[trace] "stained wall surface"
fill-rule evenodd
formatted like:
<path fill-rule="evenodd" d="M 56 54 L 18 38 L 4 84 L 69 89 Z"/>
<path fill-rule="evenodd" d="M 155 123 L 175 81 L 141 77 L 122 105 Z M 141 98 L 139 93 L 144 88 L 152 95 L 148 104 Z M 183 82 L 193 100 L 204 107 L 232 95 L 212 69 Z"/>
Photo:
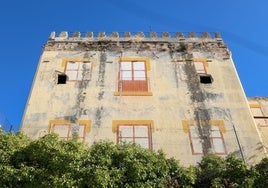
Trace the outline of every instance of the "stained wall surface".
<path fill-rule="evenodd" d="M 157 33 L 151 33 L 147 36 L 143 33 L 132 34 L 127 32 L 122 36 L 116 32 L 107 37 L 105 33 L 100 33 L 96 38 L 93 33 L 87 32 L 83 38 L 78 31 L 71 38 L 66 31 L 57 36 L 53 31 L 42 52 L 36 74 L 25 110 L 21 127 L 21 131 L 34 138 L 38 138 L 50 133 L 57 133 L 63 139 L 69 140 L 74 137 L 89 145 L 101 140 L 109 140 L 119 144 L 123 142 L 133 142 L 155 151 L 161 149 L 170 157 L 174 157 L 185 165 L 196 164 L 205 154 L 214 153 L 223 157 L 233 152 L 250 164 L 258 163 L 266 154 L 263 145 L 264 141 L 260 135 L 261 131 L 256 125 L 232 60 L 231 53 L 218 34 L 211 38 L 208 33 L 202 33 L 199 37 L 194 33 L 189 33 L 187 38 L 181 33 L 177 33 L 172 36 L 168 33 L 162 33 L 162 37 L 157 37 Z"/>
<path fill-rule="evenodd" d="M 252 115 L 254 118 L 255 123 L 259 134 L 262 142 L 264 146 L 266 153 L 268 146 L 268 128 L 268 98 L 266 97 L 255 97 L 253 98 L 248 98 L 249 105 L 252 113 Z"/>

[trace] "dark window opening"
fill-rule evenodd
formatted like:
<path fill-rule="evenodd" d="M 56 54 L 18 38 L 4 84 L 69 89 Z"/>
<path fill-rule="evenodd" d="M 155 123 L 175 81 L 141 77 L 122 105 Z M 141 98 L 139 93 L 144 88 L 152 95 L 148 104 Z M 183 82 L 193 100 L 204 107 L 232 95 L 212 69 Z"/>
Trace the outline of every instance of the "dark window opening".
<path fill-rule="evenodd" d="M 66 84 L 67 79 L 67 75 L 63 74 L 59 74 L 58 77 L 57 84 Z"/>
<path fill-rule="evenodd" d="M 201 74 L 199 75 L 200 79 L 200 83 L 205 84 L 211 84 L 213 80 L 212 76 L 208 74 Z"/>

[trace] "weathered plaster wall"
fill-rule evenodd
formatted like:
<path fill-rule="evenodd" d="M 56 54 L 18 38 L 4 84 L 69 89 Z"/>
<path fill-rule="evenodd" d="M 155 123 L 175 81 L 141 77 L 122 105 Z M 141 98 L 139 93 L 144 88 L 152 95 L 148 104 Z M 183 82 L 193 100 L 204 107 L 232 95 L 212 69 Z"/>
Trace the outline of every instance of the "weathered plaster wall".
<path fill-rule="evenodd" d="M 258 162 L 264 155 L 264 149 L 249 109 L 248 104 L 228 50 L 221 40 L 192 38 L 181 43 L 176 39 L 169 39 L 143 42 L 143 38 L 136 38 L 122 42 L 117 38 L 110 41 L 110 39 L 91 41 L 74 41 L 70 39 L 58 40 L 54 38 L 46 44 L 40 60 L 21 126 L 21 130 L 33 138 L 37 138 L 48 133 L 50 120 L 67 120 L 73 122 L 80 119 L 92 121 L 90 132 L 87 132 L 85 142 L 91 144 L 96 141 L 107 139 L 116 142 L 116 134 L 112 129 L 112 120 L 151 120 L 155 123 L 152 133 L 152 150 L 163 149 L 169 156 L 179 159 L 183 164 L 188 165 L 200 161 L 202 155 L 193 155 L 191 149 L 188 133 L 183 125 L 183 121 L 195 121 L 198 127 L 199 136 L 202 140 L 202 150 L 205 155 L 213 151 L 210 139 L 211 133 L 211 121 L 223 120 L 226 131 L 223 135 L 227 154 L 233 152 L 242 157 L 249 163 Z M 150 68 L 147 72 L 150 83 L 150 90 L 153 96 L 114 96 L 117 86 L 117 79 L 119 67 L 118 62 L 121 57 L 141 57 L 150 59 Z M 91 80 L 80 82 L 68 82 L 64 84 L 57 84 L 57 74 L 64 72 L 63 60 L 72 58 L 79 59 L 88 59 L 92 64 Z M 214 78 L 212 84 L 201 84 L 195 66 L 195 61 L 204 61 L 207 72 Z M 185 75 L 186 82 L 180 79 L 181 74 Z M 179 63 L 182 68 L 178 70 Z"/>
<path fill-rule="evenodd" d="M 248 98 L 248 100 L 250 108 L 257 108 L 261 111 L 258 115 L 257 118 L 254 113 L 251 115 L 255 117 L 254 118 L 257 129 L 261 139 L 261 141 L 264 146 L 266 156 L 267 156 L 268 140 L 268 102 L 268 98 L 266 97 L 256 97 L 252 98 Z"/>

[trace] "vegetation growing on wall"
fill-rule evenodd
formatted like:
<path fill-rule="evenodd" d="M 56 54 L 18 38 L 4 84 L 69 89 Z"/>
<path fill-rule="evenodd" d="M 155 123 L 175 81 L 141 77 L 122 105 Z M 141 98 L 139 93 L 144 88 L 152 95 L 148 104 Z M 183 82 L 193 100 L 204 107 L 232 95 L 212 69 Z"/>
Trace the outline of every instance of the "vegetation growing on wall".
<path fill-rule="evenodd" d="M 162 151 L 154 152 L 132 144 L 116 145 L 107 141 L 96 143 L 90 147 L 86 147 L 81 143 L 74 141 L 62 141 L 54 134 L 47 135 L 37 140 L 32 140 L 20 133 L 11 133 L 7 134 L 0 130 L 0 187 L 162 187 L 243 187 L 268 187 L 268 158 L 263 159 L 259 164 L 252 167 L 247 167 L 242 160 L 232 155 L 222 158 L 211 154 L 203 157 L 202 161 L 195 166 L 185 167 L 181 166 L 178 161 L 172 158 L 167 158 Z"/>

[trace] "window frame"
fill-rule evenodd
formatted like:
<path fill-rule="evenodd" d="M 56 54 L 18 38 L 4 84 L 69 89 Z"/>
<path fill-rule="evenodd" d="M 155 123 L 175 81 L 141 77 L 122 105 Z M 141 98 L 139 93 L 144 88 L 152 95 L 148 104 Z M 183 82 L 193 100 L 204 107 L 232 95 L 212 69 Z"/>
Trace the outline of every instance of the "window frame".
<path fill-rule="evenodd" d="M 195 148 L 194 144 L 197 143 L 192 140 L 194 140 L 200 143 L 201 145 L 201 151 L 202 149 L 202 139 L 198 136 L 191 136 L 194 135 L 191 130 L 193 129 L 191 129 L 192 127 L 196 128 L 196 126 L 192 125 L 188 125 L 189 134 L 187 135 L 189 135 L 189 139 L 192 153 L 194 155 L 203 155 L 203 151 L 199 152 L 196 151 Z"/>
<path fill-rule="evenodd" d="M 250 104 L 250 110 L 252 115 L 254 119 L 254 121 L 256 124 L 257 125 L 261 127 L 268 127 L 268 120 L 266 116 L 265 116 L 260 104 Z M 256 116 L 254 113 L 253 109 L 258 109 L 261 115 L 262 116 Z M 260 122 L 262 121 L 263 123 Z"/>
<path fill-rule="evenodd" d="M 193 58 L 195 59 L 185 60 L 178 60 L 176 63 L 177 79 L 182 82 L 187 82 L 191 81 L 187 78 L 187 74 L 185 74 L 185 69 L 186 63 L 193 63 L 194 68 L 197 74 L 199 80 L 201 79 L 200 76 L 207 76 L 211 77 L 211 84 L 213 80 L 211 75 L 209 74 L 208 74 L 207 70 L 208 64 L 208 60 L 203 58 Z M 198 68 L 198 64 L 200 64 L 200 67 L 202 67 L 202 68 Z M 201 84 L 201 81 L 200 82 Z"/>
<path fill-rule="evenodd" d="M 211 147 L 213 151 L 214 154 L 219 155 L 225 155 L 227 154 L 227 150 L 224 138 L 223 133 L 226 133 L 226 131 L 223 120 L 210 120 L 209 123 L 210 127 L 211 125 L 210 134 L 210 139 Z M 195 148 L 193 144 L 197 142 L 192 141 L 194 140 L 198 140 L 201 144 L 202 140 L 199 136 L 194 137 L 192 136 L 193 134 L 191 130 L 193 130 L 190 128 L 194 127 L 197 128 L 197 122 L 195 121 L 191 121 L 183 120 L 182 124 L 183 126 L 184 132 L 188 134 L 189 141 L 192 154 L 195 155 L 203 155 L 203 151 L 201 152 L 196 152 Z M 218 139 L 220 139 L 222 144 L 223 152 L 217 152 L 217 150 L 214 143 L 216 143 L 212 141 Z M 218 127 L 220 136 L 214 136 L 212 135 L 212 131 L 216 131 L 211 129 L 214 127 Z M 202 121 L 201 121 L 201 126 L 204 126 L 206 122 Z M 202 143 L 201 145 L 201 149 L 203 149 L 202 147 Z"/>
<path fill-rule="evenodd" d="M 152 149 L 152 132 L 154 132 L 154 124 L 152 120 L 114 120 L 113 123 L 113 131 L 116 135 L 116 144 L 120 144 L 121 142 L 122 137 L 122 133 L 120 133 L 120 128 L 127 127 L 132 127 L 132 132 L 131 136 L 123 136 L 123 140 L 125 138 L 132 139 L 131 143 L 139 144 L 142 147 L 148 149 Z M 138 135 L 136 136 L 135 128 L 139 127 L 139 126 L 148 128 L 147 129 L 147 136 L 140 136 Z M 135 141 L 135 139 L 144 139 L 144 138 L 148 139 L 148 143 L 147 141 L 148 147 L 144 147 Z"/>
<path fill-rule="evenodd" d="M 222 131 L 220 129 L 219 125 L 214 125 L 210 126 L 213 128 L 217 127 L 219 129 L 217 130 L 212 130 L 211 128 L 210 133 L 211 131 L 210 138 L 213 150 L 213 152 L 217 155 L 226 155 L 227 153 L 226 147 Z M 221 143 L 222 141 L 222 146 L 224 151 L 222 152 L 217 152 L 216 149 L 215 145 L 213 141 L 217 140 L 215 139 L 220 139 Z M 212 135 L 212 131 L 218 131 L 218 132 L 220 136 L 214 136 Z"/>
<path fill-rule="evenodd" d="M 70 121 L 64 120 L 50 120 L 49 125 L 49 133 L 53 133 L 58 134 L 60 139 L 67 140 L 67 141 L 71 139 L 72 138 L 71 131 L 71 127 L 72 123 Z M 79 132 L 82 126 L 83 128 L 82 137 L 78 132 L 78 141 L 81 140 L 83 142 L 85 142 L 86 134 L 90 132 L 91 126 L 91 121 L 89 120 L 78 120 L 79 130 Z M 68 130 L 67 133 L 68 134 L 64 137 L 59 135 L 61 134 L 54 132 L 56 126 L 66 126 Z"/>
<path fill-rule="evenodd" d="M 132 81 L 132 82 L 141 80 L 142 81 L 147 81 L 147 75 L 146 62 L 144 61 L 123 61 L 119 62 L 119 80 L 122 81 Z M 131 73 L 130 74 L 131 76 L 126 78 L 130 78 L 128 79 L 124 79 L 124 76 L 123 76 L 125 72 Z M 144 73 L 144 75 L 143 77 L 139 77 L 135 76 L 135 72 L 137 75 L 137 71 L 139 74 L 140 72 Z M 122 65 L 127 64 L 130 63 L 130 68 L 128 69 L 124 67 L 123 68 L 125 69 L 122 69 Z M 136 63 L 143 63 L 143 65 L 142 69 L 134 66 L 137 66 Z M 138 79 L 138 78 L 142 78 L 143 79 Z"/>
<path fill-rule="evenodd" d="M 91 61 L 87 58 L 80 59 L 78 58 L 71 58 L 69 59 L 63 59 L 62 61 L 62 65 L 64 68 L 64 72 L 66 75 L 68 79 L 67 78 L 67 82 L 74 82 L 89 81 L 91 80 L 92 74 L 93 62 Z M 89 75 L 88 74 L 88 78 L 84 79 L 81 78 L 80 80 L 79 76 L 81 75 L 79 73 L 80 71 L 82 76 L 83 72 L 83 68 L 81 68 L 84 63 L 90 63 L 89 68 L 84 70 L 87 71 Z M 77 69 L 68 69 L 68 63 L 79 63 Z M 67 73 L 68 71 L 71 72 L 76 72 L 73 74 L 76 74 L 75 79 L 71 78 L 70 80 L 71 75 Z"/>
<path fill-rule="evenodd" d="M 132 57 L 125 57 L 123 58 L 119 58 L 118 63 L 117 83 L 116 90 L 114 93 L 115 96 L 151 96 L 153 92 L 150 92 L 150 80 L 148 76 L 148 72 L 150 69 L 150 63 L 148 58 Z M 138 64 L 134 65 L 136 64 L 134 63 L 139 63 L 142 62 L 144 66 L 139 66 Z M 127 64 L 127 63 L 131 65 L 130 66 L 126 66 L 123 64 Z M 137 74 L 141 75 L 141 77 L 136 77 Z"/>
<path fill-rule="evenodd" d="M 192 61 L 194 62 L 194 66 L 197 73 L 198 74 L 207 74 L 206 63 L 206 61 L 202 60 L 194 60 L 196 61 Z M 200 68 L 199 69 L 198 64 L 200 64 L 202 68 Z"/>

